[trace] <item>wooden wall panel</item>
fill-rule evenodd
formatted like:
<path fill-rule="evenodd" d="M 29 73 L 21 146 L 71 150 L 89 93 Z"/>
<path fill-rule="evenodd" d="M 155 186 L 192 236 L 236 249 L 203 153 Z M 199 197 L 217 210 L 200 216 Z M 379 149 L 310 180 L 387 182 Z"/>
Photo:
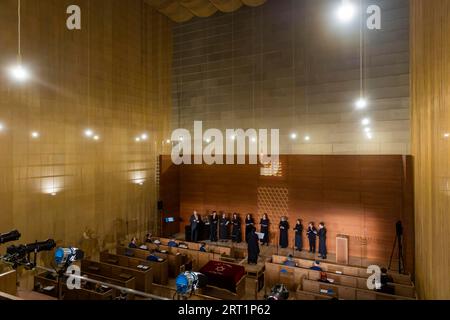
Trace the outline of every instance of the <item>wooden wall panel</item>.
<path fill-rule="evenodd" d="M 54 238 L 61 244 L 80 246 L 90 255 L 107 246 L 114 246 L 116 241 L 134 235 L 143 236 L 146 230 L 157 225 L 155 176 L 157 155 L 162 153 L 162 142 L 168 135 L 170 114 L 171 52 L 171 22 L 140 0 L 22 0 L 22 45 L 23 61 L 32 71 L 33 79 L 21 85 L 13 82 L 4 69 L 15 62 L 17 50 L 17 0 L 2 0 L 0 4 L 0 120 L 6 129 L 0 132 L 0 231 L 4 232 L 17 227 L 22 233 L 22 242 Z M 70 31 L 66 29 L 67 7 L 73 4 L 80 5 L 82 12 L 82 30 Z M 85 138 L 83 133 L 86 128 L 92 128 L 101 137 L 98 142 Z M 148 132 L 149 140 L 139 144 L 133 140 L 141 132 Z M 40 139 L 30 139 L 30 133 L 35 130 L 40 132 Z"/>
<path fill-rule="evenodd" d="M 450 2 L 446 0 L 436 0 L 430 1 L 412 0 L 411 34 L 412 42 L 411 56 L 412 90 L 412 141 L 415 171 L 416 248 L 416 260 L 417 282 L 418 291 L 421 298 L 430 299 L 450 299 L 450 190 L 449 186 L 450 176 L 450 140 L 448 135 L 450 131 Z"/>
<path fill-rule="evenodd" d="M 405 226 L 405 241 L 406 263 L 408 271 L 414 272 L 414 250 L 413 191 L 411 187 L 412 165 L 410 157 L 394 156 L 284 156 L 280 158 L 285 165 L 283 177 L 261 177 L 258 165 L 244 165 L 201 166 L 185 165 L 180 167 L 180 203 L 181 231 L 195 209 L 201 214 L 205 214 L 213 210 L 240 213 L 242 218 L 248 213 L 252 213 L 258 222 L 264 212 L 259 212 L 257 189 L 261 188 L 278 189 L 286 189 L 288 194 L 287 216 L 292 227 L 298 217 L 303 219 L 305 225 L 310 221 L 326 223 L 329 233 L 328 244 L 330 252 L 335 253 L 335 238 L 337 234 L 347 234 L 350 238 L 350 256 L 362 258 L 363 263 L 376 262 L 387 264 L 392 248 L 395 236 L 395 223 L 401 219 Z M 278 235 L 277 225 L 283 209 L 268 212 L 272 222 L 272 241 L 276 242 Z M 294 233 L 290 230 L 290 244 L 293 244 Z"/>

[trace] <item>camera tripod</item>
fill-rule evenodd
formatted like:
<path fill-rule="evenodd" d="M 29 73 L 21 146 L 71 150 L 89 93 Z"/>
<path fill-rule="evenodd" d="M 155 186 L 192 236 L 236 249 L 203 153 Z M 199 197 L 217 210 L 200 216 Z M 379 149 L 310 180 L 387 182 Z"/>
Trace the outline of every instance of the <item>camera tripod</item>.
<path fill-rule="evenodd" d="M 403 222 L 399 221 L 396 224 L 396 236 L 394 242 L 393 247 L 390 258 L 388 270 L 391 270 L 392 263 L 393 261 L 393 257 L 398 243 L 398 271 L 401 275 L 405 270 L 403 251 L 403 228 L 402 223 Z"/>

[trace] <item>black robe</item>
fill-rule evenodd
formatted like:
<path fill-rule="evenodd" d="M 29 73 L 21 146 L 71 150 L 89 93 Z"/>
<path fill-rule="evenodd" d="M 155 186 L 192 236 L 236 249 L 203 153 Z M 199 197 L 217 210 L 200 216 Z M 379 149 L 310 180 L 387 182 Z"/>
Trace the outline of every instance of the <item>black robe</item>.
<path fill-rule="evenodd" d="M 326 235 L 327 231 L 325 227 L 321 229 L 320 228 L 318 232 L 319 240 L 319 254 L 324 258 L 326 258 L 327 254 L 326 241 Z"/>
<path fill-rule="evenodd" d="M 191 241 L 193 242 L 197 242 L 198 240 L 198 235 L 199 231 L 200 219 L 198 215 L 196 219 L 194 215 L 192 215 L 190 219 L 191 235 Z"/>
<path fill-rule="evenodd" d="M 261 244 L 268 244 L 269 242 L 269 223 L 270 225 L 269 219 L 261 219 L 260 221 L 261 229 L 261 233 L 265 234 L 261 242 L 263 243 Z"/>
<path fill-rule="evenodd" d="M 225 217 L 226 218 L 221 217 L 219 220 L 219 239 L 222 240 L 228 240 L 229 236 L 228 235 L 228 229 L 229 219 Z"/>
<path fill-rule="evenodd" d="M 248 263 L 251 264 L 256 264 L 258 260 L 259 252 L 260 254 L 259 243 L 259 239 L 257 235 L 254 230 L 253 228 L 252 231 L 249 232 L 248 237 Z"/>
<path fill-rule="evenodd" d="M 303 229 L 303 225 L 301 224 L 296 224 L 295 229 L 294 227 L 295 233 L 295 246 L 296 250 L 301 251 L 303 247 L 302 236 Z"/>
<path fill-rule="evenodd" d="M 280 232 L 279 243 L 280 247 L 283 248 L 287 248 L 288 246 L 288 233 L 289 225 L 287 221 L 281 221 L 279 225 Z"/>
<path fill-rule="evenodd" d="M 307 235 L 308 237 L 310 249 L 310 253 L 311 252 L 315 253 L 316 249 L 316 243 L 317 233 L 317 229 L 314 227 L 308 227 Z"/>
<path fill-rule="evenodd" d="M 247 243 L 248 241 L 248 235 L 254 227 L 254 220 L 253 218 L 247 219 L 246 217 L 245 222 L 246 226 L 245 231 L 245 239 Z"/>
<path fill-rule="evenodd" d="M 238 218 L 232 220 L 233 227 L 232 232 L 232 238 L 233 242 L 235 242 L 239 243 L 242 241 L 241 226 L 241 220 L 238 216 Z"/>
<path fill-rule="evenodd" d="M 215 219 L 212 214 L 209 218 L 209 220 L 210 226 L 209 224 L 210 230 L 210 241 L 215 242 L 217 242 L 217 238 L 218 220 L 218 216 L 216 215 Z"/>

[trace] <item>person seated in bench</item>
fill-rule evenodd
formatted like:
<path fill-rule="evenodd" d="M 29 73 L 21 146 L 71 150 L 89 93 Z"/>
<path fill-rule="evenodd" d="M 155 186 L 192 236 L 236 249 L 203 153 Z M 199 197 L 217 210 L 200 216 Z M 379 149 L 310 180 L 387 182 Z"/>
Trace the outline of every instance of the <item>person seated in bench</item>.
<path fill-rule="evenodd" d="M 138 248 L 137 239 L 136 237 L 133 237 L 131 241 L 128 246 L 129 248 L 136 249 Z"/>
<path fill-rule="evenodd" d="M 328 279 L 327 273 L 322 271 L 320 274 L 320 277 L 319 282 L 326 283 L 330 283 L 330 281 Z"/>
<path fill-rule="evenodd" d="M 160 258 L 152 253 L 151 255 L 150 253 L 149 257 L 148 255 L 146 259 L 148 261 L 155 262 L 159 262 L 160 260 Z"/>
<path fill-rule="evenodd" d="M 178 247 L 178 243 L 174 240 L 176 239 L 171 239 L 168 243 L 168 247 Z"/>
<path fill-rule="evenodd" d="M 377 291 L 388 294 L 395 294 L 395 288 L 391 287 L 388 283 L 392 283 L 393 282 L 393 278 L 391 276 L 387 274 L 387 269 L 385 268 L 381 268 L 381 277 L 380 275 L 381 288 L 379 289 L 377 289 Z"/>
<path fill-rule="evenodd" d="M 315 261 L 313 265 L 310 269 L 313 270 L 318 271 L 322 271 L 322 268 L 320 267 L 320 263 L 319 261 Z"/>
<path fill-rule="evenodd" d="M 287 259 L 283 264 L 285 266 L 295 267 L 297 266 L 292 255 L 289 255 Z"/>
<path fill-rule="evenodd" d="M 152 233 L 148 233 L 146 236 L 144 243 L 153 244 L 152 235 Z"/>
<path fill-rule="evenodd" d="M 199 250 L 201 252 L 207 252 L 206 248 L 206 244 L 205 243 L 201 243 Z"/>

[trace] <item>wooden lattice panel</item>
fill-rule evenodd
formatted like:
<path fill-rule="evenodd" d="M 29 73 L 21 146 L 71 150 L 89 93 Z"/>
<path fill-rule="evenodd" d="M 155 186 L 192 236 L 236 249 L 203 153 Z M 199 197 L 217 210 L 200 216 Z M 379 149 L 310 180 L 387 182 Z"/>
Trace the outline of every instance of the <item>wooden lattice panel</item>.
<path fill-rule="evenodd" d="M 270 229 L 271 237 L 271 241 L 274 241 L 274 237 L 278 232 L 278 224 L 282 216 L 288 216 L 289 200 L 289 191 L 287 188 L 279 187 L 259 187 L 257 192 L 258 214 L 257 221 L 259 224 L 259 220 L 266 212 L 271 223 Z"/>

